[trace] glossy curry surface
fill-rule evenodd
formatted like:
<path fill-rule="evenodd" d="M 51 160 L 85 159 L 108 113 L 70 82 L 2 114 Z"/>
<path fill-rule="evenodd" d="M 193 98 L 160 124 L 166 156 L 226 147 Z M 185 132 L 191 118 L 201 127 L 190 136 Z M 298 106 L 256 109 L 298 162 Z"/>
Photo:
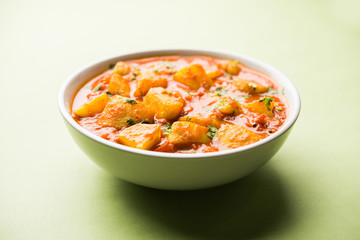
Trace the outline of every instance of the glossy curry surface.
<path fill-rule="evenodd" d="M 78 124 L 94 134 L 107 140 L 120 144 L 141 149 L 165 152 L 193 153 L 200 152 L 212 152 L 236 148 L 254 143 L 278 131 L 286 120 L 288 109 L 287 102 L 283 94 L 284 89 L 279 86 L 267 75 L 249 68 L 238 61 L 227 59 L 221 59 L 205 56 L 162 56 L 118 62 L 110 65 L 108 70 L 89 80 L 77 93 L 74 97 L 72 108 L 73 117 Z"/>

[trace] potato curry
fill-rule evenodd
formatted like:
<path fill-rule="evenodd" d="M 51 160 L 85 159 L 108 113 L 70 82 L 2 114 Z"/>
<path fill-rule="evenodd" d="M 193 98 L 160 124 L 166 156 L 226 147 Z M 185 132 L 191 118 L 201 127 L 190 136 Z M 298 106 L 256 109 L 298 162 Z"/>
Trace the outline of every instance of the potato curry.
<path fill-rule="evenodd" d="M 254 70 L 235 60 L 221 59 L 205 56 L 161 56 L 125 61 L 119 61 L 110 65 L 106 71 L 91 79 L 80 89 L 74 97 L 72 108 L 72 114 L 75 121 L 85 129 L 100 137 L 113 142 L 135 148 L 163 152 L 191 153 L 212 152 L 236 148 L 254 143 L 278 131 L 285 121 L 287 116 L 287 101 L 283 94 L 283 90 L 268 75 Z"/>

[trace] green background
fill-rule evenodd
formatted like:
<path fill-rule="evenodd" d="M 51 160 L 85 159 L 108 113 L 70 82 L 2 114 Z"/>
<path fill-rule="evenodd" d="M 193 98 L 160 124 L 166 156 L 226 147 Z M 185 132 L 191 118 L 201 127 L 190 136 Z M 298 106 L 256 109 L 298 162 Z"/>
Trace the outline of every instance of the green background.
<path fill-rule="evenodd" d="M 284 1 L 193 1 L 41 1 L 1 0 L 0 5 L 0 75 L 1 83 L 0 140 L 0 239 L 278 239 L 360 239 L 360 89 L 360 1 Z M 225 186 L 201 191 L 183 192 L 162 191 L 140 187 L 116 179 L 94 165 L 77 147 L 67 132 L 57 107 L 57 92 L 67 77 L 85 64 L 126 51 L 159 47 L 201 47 L 227 50 L 261 59 L 284 72 L 297 86 L 302 98 L 302 111 L 293 131 L 284 146 L 271 161 L 258 171 L 242 180 Z"/>

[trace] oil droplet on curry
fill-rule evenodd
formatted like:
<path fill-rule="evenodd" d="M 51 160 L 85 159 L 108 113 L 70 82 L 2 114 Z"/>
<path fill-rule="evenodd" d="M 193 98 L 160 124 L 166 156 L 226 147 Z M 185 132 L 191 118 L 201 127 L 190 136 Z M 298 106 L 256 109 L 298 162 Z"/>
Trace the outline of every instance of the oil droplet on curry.
<path fill-rule="evenodd" d="M 113 142 L 135 148 L 160 152 L 199 153 L 213 152 L 242 147 L 259 141 L 278 131 L 284 123 L 287 117 L 287 101 L 283 94 L 284 90 L 273 81 L 268 75 L 254 70 L 235 60 L 219 59 L 206 56 L 162 56 L 125 61 L 120 61 L 110 65 L 106 71 L 88 81 L 75 95 L 72 106 L 72 114 L 75 121 L 85 129 L 100 137 Z"/>

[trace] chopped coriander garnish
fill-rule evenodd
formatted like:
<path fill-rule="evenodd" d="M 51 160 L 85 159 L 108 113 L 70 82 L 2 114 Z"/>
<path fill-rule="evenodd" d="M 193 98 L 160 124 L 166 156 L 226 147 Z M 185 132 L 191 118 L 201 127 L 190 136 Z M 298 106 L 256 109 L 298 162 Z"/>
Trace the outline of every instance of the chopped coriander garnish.
<path fill-rule="evenodd" d="M 228 92 L 228 90 L 224 90 L 219 87 L 215 89 L 214 93 L 219 96 L 223 96 L 224 94 Z"/>
<path fill-rule="evenodd" d="M 207 136 L 212 139 L 215 137 L 218 130 L 217 128 L 209 125 L 207 125 L 208 127 L 209 132 L 208 130 L 207 135 Z"/>
<path fill-rule="evenodd" d="M 110 97 L 114 96 L 108 91 L 106 91 L 106 94 Z"/>
<path fill-rule="evenodd" d="M 284 110 L 280 107 L 277 107 L 276 110 L 278 111 L 282 111 Z"/>
<path fill-rule="evenodd" d="M 229 102 L 228 101 L 224 99 L 220 99 L 216 104 L 211 106 L 212 107 L 204 107 L 203 109 L 206 111 L 212 111 L 221 107 L 223 108 L 223 106 L 229 106 Z"/>
<path fill-rule="evenodd" d="M 218 103 L 217 106 L 223 106 L 228 104 L 228 102 L 223 99 L 222 98 L 219 102 L 218 100 L 219 105 Z"/>
<path fill-rule="evenodd" d="M 273 89 L 272 86 L 269 86 L 268 91 L 266 91 L 270 94 L 278 94 L 278 91 Z"/>
<path fill-rule="evenodd" d="M 136 68 L 134 68 L 133 73 L 134 76 L 136 76 L 140 74 L 140 69 Z"/>
<path fill-rule="evenodd" d="M 99 83 L 97 86 L 92 89 L 92 91 L 99 91 L 104 83 Z"/>
<path fill-rule="evenodd" d="M 217 104 L 210 107 L 204 107 L 204 110 L 207 111 L 212 111 L 219 108 L 221 106 L 227 105 L 226 104 L 224 100 L 219 100 Z"/>
<path fill-rule="evenodd" d="M 166 61 L 162 61 L 161 64 L 165 65 L 167 67 L 174 68 L 175 66 L 175 64 L 171 62 Z"/>
<path fill-rule="evenodd" d="M 131 118 L 130 117 L 127 121 L 128 124 L 132 126 L 133 125 L 137 124 L 138 123 Z"/>
<path fill-rule="evenodd" d="M 135 121 L 131 118 L 130 117 L 127 121 L 127 122 L 129 125 L 142 124 L 149 124 L 151 123 L 145 120 L 141 121 L 142 122 L 137 122 Z"/>
<path fill-rule="evenodd" d="M 273 98 L 269 97 L 264 97 L 258 101 L 261 102 L 265 101 L 265 106 L 267 107 L 268 111 L 271 111 L 270 107 L 271 103 L 272 101 L 273 103 Z"/>
<path fill-rule="evenodd" d="M 122 100 L 122 102 L 126 102 L 131 104 L 132 105 L 137 104 L 136 100 L 128 98 L 126 98 Z"/>
<path fill-rule="evenodd" d="M 160 71 L 156 69 L 152 71 L 158 73 Z"/>
<path fill-rule="evenodd" d="M 258 86 L 257 85 L 257 84 L 250 82 L 248 85 L 253 88 L 254 92 Z"/>
<path fill-rule="evenodd" d="M 113 69 L 115 66 L 114 62 L 113 64 L 112 62 L 109 66 L 109 69 Z"/>
<path fill-rule="evenodd" d="M 220 105 L 217 104 L 217 105 L 210 107 L 206 107 L 204 108 L 206 112 L 207 111 L 212 111 L 218 108 L 219 108 Z"/>
<path fill-rule="evenodd" d="M 191 93 L 188 91 L 185 92 L 190 96 L 194 96 L 196 94 Z"/>
<path fill-rule="evenodd" d="M 164 136 L 165 135 L 169 135 L 171 132 L 171 124 L 169 123 L 165 124 L 167 125 L 167 129 L 166 127 L 165 131 L 163 131 Z"/>
<path fill-rule="evenodd" d="M 185 121 L 190 122 L 192 119 L 192 117 L 186 117 Z"/>
<path fill-rule="evenodd" d="M 284 89 L 278 90 L 273 89 L 271 85 L 268 89 L 268 93 L 271 94 L 280 94 L 284 95 Z"/>
<path fill-rule="evenodd" d="M 246 100 L 249 99 L 249 96 L 237 96 L 235 99 L 236 101 L 241 102 Z"/>

